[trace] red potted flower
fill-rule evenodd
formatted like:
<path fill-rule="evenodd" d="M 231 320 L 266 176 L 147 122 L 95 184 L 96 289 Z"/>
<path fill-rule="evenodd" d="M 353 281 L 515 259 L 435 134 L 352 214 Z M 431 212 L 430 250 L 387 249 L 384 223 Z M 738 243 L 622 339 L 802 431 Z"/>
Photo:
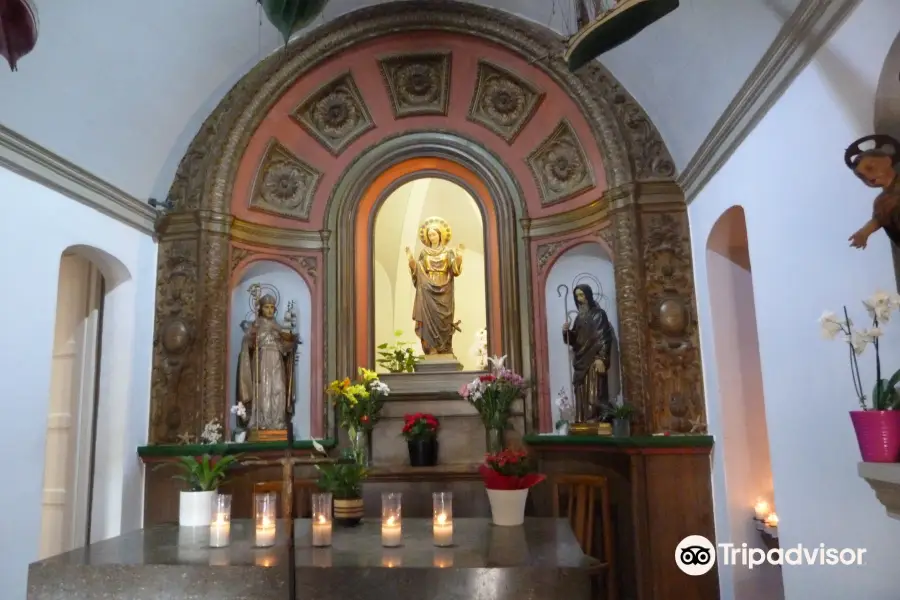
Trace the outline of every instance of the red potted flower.
<path fill-rule="evenodd" d="M 439 423 L 435 415 L 423 413 L 406 414 L 402 434 L 407 440 L 410 461 L 410 465 L 416 467 L 437 465 L 438 450 L 437 432 L 439 428 Z"/>
<path fill-rule="evenodd" d="M 544 480 L 546 476 L 537 472 L 526 451 L 506 449 L 497 453 L 486 455 L 485 462 L 479 469 L 490 501 L 493 523 L 500 526 L 515 526 L 523 524 L 526 503 L 529 489 Z"/>
<path fill-rule="evenodd" d="M 900 308 L 900 294 L 879 292 L 863 302 L 872 322 L 871 328 L 859 328 L 849 317 L 845 306 L 842 318 L 832 312 L 826 312 L 818 319 L 825 339 L 838 339 L 849 345 L 850 369 L 860 410 L 850 411 L 850 416 L 856 435 L 863 462 L 894 463 L 900 461 L 900 396 L 896 387 L 900 382 L 900 369 L 885 379 L 880 358 L 879 339 L 883 333 L 883 327 L 890 319 L 893 312 Z M 871 396 L 871 406 L 866 404 L 868 388 L 863 386 L 859 370 L 858 359 L 870 345 L 874 349 L 876 377 Z"/>

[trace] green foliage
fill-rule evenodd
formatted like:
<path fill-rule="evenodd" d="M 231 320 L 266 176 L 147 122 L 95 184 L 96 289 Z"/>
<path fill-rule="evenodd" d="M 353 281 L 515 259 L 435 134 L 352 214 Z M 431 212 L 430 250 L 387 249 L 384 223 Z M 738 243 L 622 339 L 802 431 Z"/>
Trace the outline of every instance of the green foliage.
<path fill-rule="evenodd" d="M 291 35 L 309 25 L 323 10 L 329 0 L 257 0 L 262 6 L 269 21 L 282 35 L 286 45 Z"/>
<path fill-rule="evenodd" d="M 177 461 L 173 463 L 165 463 L 157 466 L 155 470 L 170 467 L 174 467 L 180 470 L 179 474 L 173 475 L 173 479 L 177 479 L 187 482 L 188 491 L 212 491 L 217 489 L 231 467 L 238 464 L 239 455 L 230 455 L 222 457 L 216 460 L 208 454 L 201 457 L 187 456 L 178 457 Z"/>
<path fill-rule="evenodd" d="M 896 410 L 900 409 L 900 394 L 896 388 L 900 381 L 900 370 L 897 370 L 888 380 L 884 379 L 878 380 L 873 388 L 872 397 L 873 410 Z"/>
<path fill-rule="evenodd" d="M 350 449 L 345 449 L 341 456 L 343 462 L 334 464 L 316 465 L 319 475 L 317 485 L 322 491 L 331 493 L 335 499 L 343 500 L 361 498 L 362 494 L 361 483 L 368 475 L 368 470 L 358 462 L 356 454 Z"/>
<path fill-rule="evenodd" d="M 377 348 L 379 357 L 376 362 L 380 366 L 386 369 L 391 373 L 409 373 L 414 372 L 415 365 L 421 360 L 422 356 L 416 354 L 415 350 L 407 343 L 399 339 L 403 334 L 403 330 L 396 330 L 394 333 L 396 340 L 390 344 L 386 342 L 381 344 Z"/>
<path fill-rule="evenodd" d="M 622 402 L 622 404 L 610 404 L 603 408 L 603 417 L 617 420 L 631 420 L 636 413 L 636 409 L 633 405 Z"/>

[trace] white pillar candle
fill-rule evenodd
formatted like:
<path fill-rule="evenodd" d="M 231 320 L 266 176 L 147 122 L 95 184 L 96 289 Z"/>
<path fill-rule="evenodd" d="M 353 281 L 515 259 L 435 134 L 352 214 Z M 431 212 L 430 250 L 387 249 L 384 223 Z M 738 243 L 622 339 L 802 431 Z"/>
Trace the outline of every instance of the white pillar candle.
<path fill-rule="evenodd" d="M 319 515 L 318 519 L 314 520 L 312 524 L 312 545 L 315 547 L 326 547 L 331 545 L 332 541 L 332 525 L 331 521 L 327 520 L 324 515 Z"/>
<path fill-rule="evenodd" d="M 402 528 L 400 520 L 392 516 L 387 518 L 382 525 L 382 543 L 384 547 L 395 547 L 401 545 L 402 535 Z"/>
<path fill-rule="evenodd" d="M 445 514 L 442 513 L 435 516 L 433 524 L 433 529 L 434 545 L 440 547 L 445 547 L 453 545 L 453 521 Z"/>
<path fill-rule="evenodd" d="M 226 521 L 220 514 L 215 521 L 210 526 L 210 546 L 214 548 L 220 548 L 228 546 L 230 542 L 230 522 Z"/>
<path fill-rule="evenodd" d="M 264 517 L 256 527 L 256 546 L 261 547 L 269 547 L 274 545 L 276 534 L 276 527 L 274 522 Z"/>

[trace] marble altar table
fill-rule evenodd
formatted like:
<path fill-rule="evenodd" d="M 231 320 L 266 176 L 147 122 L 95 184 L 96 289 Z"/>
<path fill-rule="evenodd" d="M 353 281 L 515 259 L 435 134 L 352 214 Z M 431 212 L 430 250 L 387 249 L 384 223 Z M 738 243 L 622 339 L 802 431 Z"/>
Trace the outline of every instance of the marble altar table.
<path fill-rule="evenodd" d="M 382 548 L 380 520 L 368 520 L 354 528 L 334 528 L 331 548 L 312 548 L 309 519 L 295 521 L 296 598 L 359 600 L 389 598 L 417 600 L 536 600 L 562 596 L 569 600 L 589 600 L 591 592 L 590 570 L 595 561 L 583 554 L 566 519 L 529 518 L 521 527 L 496 527 L 487 519 L 454 519 L 453 547 L 434 547 L 430 519 L 403 519 L 403 545 L 395 548 Z M 286 600 L 291 597 L 288 588 L 286 522 L 279 523 L 279 535 L 273 548 L 253 548 L 253 522 L 238 520 L 231 525 L 231 545 L 217 550 L 208 547 L 208 528 L 180 528 L 175 525 L 157 525 L 34 563 L 29 567 L 28 600 Z"/>

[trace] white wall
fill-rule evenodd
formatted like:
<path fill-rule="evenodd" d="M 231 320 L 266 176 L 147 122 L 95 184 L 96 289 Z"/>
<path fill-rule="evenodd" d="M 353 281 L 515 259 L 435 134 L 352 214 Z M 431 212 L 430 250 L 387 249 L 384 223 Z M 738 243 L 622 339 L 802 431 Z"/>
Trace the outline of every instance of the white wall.
<path fill-rule="evenodd" d="M 0 280 L 7 282 L 6 293 L 0 297 L 0 326 L 5 344 L 0 369 L 0 404 L 6 416 L 4 431 L 0 438 L 0 456 L 6 456 L 6 477 L 16 485 L 0 496 L 0 584 L 4 598 L 24 599 L 28 564 L 37 558 L 41 525 L 41 496 L 52 355 L 60 259 L 64 250 L 72 247 L 98 265 L 108 282 L 119 282 L 106 296 L 101 369 L 94 503 L 92 530 L 95 541 L 141 527 L 143 503 L 143 468 L 135 449 L 147 441 L 155 285 L 156 246 L 150 237 L 0 167 L 0 197 L 5 211 L 0 223 Z"/>
<path fill-rule="evenodd" d="M 302 342 L 298 349 L 298 359 L 295 372 L 294 389 L 296 397 L 294 423 L 294 439 L 309 439 L 311 422 L 310 407 L 311 389 L 311 309 L 312 305 L 310 289 L 303 278 L 295 271 L 283 264 L 273 261 L 259 261 L 251 264 L 242 274 L 241 280 L 232 291 L 231 304 L 229 359 L 229 382 L 228 387 L 229 407 L 236 403 L 237 367 L 243 332 L 240 326 L 242 320 L 253 320 L 248 287 L 255 283 L 272 285 L 278 290 L 281 296 L 276 317 L 281 323 L 289 301 L 294 300 L 297 317 L 297 328 Z M 231 432 L 235 426 L 235 417 L 228 412 Z"/>
<path fill-rule="evenodd" d="M 569 356 L 570 351 L 562 339 L 562 325 L 565 321 L 565 299 L 559 296 L 557 289 L 561 285 L 567 285 L 569 292 L 567 300 L 569 311 L 576 310 L 572 293 L 575 284 L 585 283 L 591 286 L 599 305 L 607 312 L 618 339 L 618 318 L 615 289 L 614 266 L 602 247 L 595 243 L 584 243 L 571 248 L 556 260 L 548 274 L 545 290 L 546 319 L 549 354 L 549 373 L 552 422 L 559 420 L 559 409 L 555 403 L 560 389 L 564 388 L 570 400 L 574 404 Z M 616 399 L 620 389 L 620 380 L 617 350 L 610 368 L 610 399 Z M 602 288 L 602 298 L 598 292 L 597 283 L 592 279 L 582 277 L 586 273 L 597 280 Z"/>
<path fill-rule="evenodd" d="M 720 439 L 715 451 L 713 476 L 717 533 L 721 541 L 728 541 L 728 510 L 721 451 L 722 419 L 715 369 L 707 273 L 706 240 L 715 221 L 728 207 L 739 203 L 746 212 L 774 484 L 782 548 L 799 544 L 867 548 L 865 567 L 809 566 L 783 569 L 785 598 L 858 598 L 892 600 L 896 598 L 896 551 L 900 525 L 888 518 L 868 485 L 855 474 L 859 453 L 848 414 L 856 405 L 844 347 L 822 341 L 815 321 L 824 309 L 839 310 L 845 303 L 859 318 L 860 300 L 880 288 L 889 290 L 895 287 L 889 242 L 881 231 L 872 237 L 865 252 L 849 248 L 847 238 L 869 218 L 874 191 L 865 188 L 843 164 L 843 151 L 855 138 L 872 133 L 874 96 L 881 65 L 898 31 L 900 4 L 890 0 L 868 0 L 862 4 L 689 207 L 710 431 Z M 900 357 L 900 333 L 892 326 L 883 343 L 885 363 L 896 365 Z M 868 386 L 872 386 L 873 368 L 866 359 L 863 375 Z M 721 568 L 723 598 L 728 598 L 728 569 Z M 753 499 L 747 499 L 746 510 L 750 519 Z"/>

